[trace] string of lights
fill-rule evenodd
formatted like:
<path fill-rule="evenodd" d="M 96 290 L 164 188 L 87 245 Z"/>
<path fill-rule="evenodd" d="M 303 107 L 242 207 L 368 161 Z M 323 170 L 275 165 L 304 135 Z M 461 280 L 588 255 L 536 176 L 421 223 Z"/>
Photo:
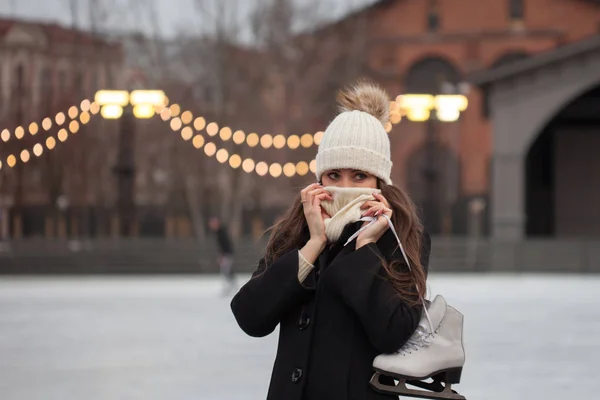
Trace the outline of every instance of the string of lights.
<path fill-rule="evenodd" d="M 248 133 L 242 130 L 233 131 L 230 127 L 226 126 L 220 127 L 217 122 L 209 122 L 202 116 L 194 118 L 193 113 L 188 110 L 182 112 L 179 104 L 173 104 L 169 107 L 163 108 L 159 113 L 163 121 L 169 122 L 171 129 L 175 131 L 182 130 L 184 135 L 189 136 L 189 130 L 183 131 L 184 126 L 193 124 L 195 131 L 206 131 L 207 135 L 212 137 L 216 137 L 225 142 L 231 140 L 237 145 L 245 144 L 252 148 L 260 145 L 262 147 L 266 149 L 270 148 L 281 149 L 287 146 L 290 149 L 294 150 L 301 147 L 308 148 L 319 144 L 323 134 L 322 130 L 313 134 L 307 133 L 300 135 L 291 135 L 287 137 L 281 134 L 277 135 L 266 134 Z"/>
<path fill-rule="evenodd" d="M 316 172 L 316 164 L 315 160 L 294 163 L 290 162 L 284 164 L 261 161 L 256 161 L 251 158 L 242 159 L 240 155 L 219 147 L 212 141 L 207 141 L 201 132 L 205 131 L 211 138 L 218 138 L 225 143 L 230 140 L 237 145 L 245 144 L 252 148 L 260 146 L 265 149 L 273 148 L 278 149 L 288 148 L 294 150 L 301 147 L 308 148 L 319 144 L 323 135 L 322 130 L 313 134 L 294 135 L 286 136 L 281 134 L 275 135 L 267 134 L 247 133 L 242 130 L 233 131 L 229 126 L 219 127 L 218 122 L 207 122 L 204 117 L 194 117 L 192 112 L 188 110 L 182 111 L 178 104 L 173 104 L 168 107 L 163 106 L 157 107 L 155 111 L 159 114 L 162 120 L 169 123 L 170 128 L 175 132 L 180 131 L 181 138 L 185 141 L 190 141 L 196 149 L 204 149 L 204 153 L 209 157 L 215 156 L 218 162 L 222 164 L 227 164 L 234 169 L 241 168 L 247 173 L 255 172 L 260 176 L 270 175 L 276 178 L 281 176 L 292 177 L 296 175 L 304 176 L 310 172 Z M 67 122 L 67 115 L 70 120 L 67 128 L 61 128 L 57 134 L 57 139 L 61 142 L 65 142 L 69 138 L 69 133 L 76 134 L 80 128 L 80 124 L 87 124 L 90 120 L 91 116 L 99 113 L 101 109 L 99 104 L 86 99 L 81 102 L 79 107 L 73 106 L 69 108 L 67 114 L 60 112 L 52 119 L 48 117 L 42 121 L 41 128 L 46 131 L 50 130 L 55 122 L 59 127 Z M 26 163 L 31 159 L 31 154 L 37 157 L 41 156 L 45 149 L 52 150 L 56 147 L 57 141 L 53 136 L 49 136 L 43 141 L 35 144 L 31 150 L 25 149 L 21 151 L 18 158 L 13 154 L 7 155 L 6 164 L 12 168 L 19 161 Z M 390 121 L 385 125 L 386 132 L 390 132 L 393 124 L 398 124 L 401 120 L 404 112 L 398 97 L 397 101 L 390 102 Z M 33 137 L 41 130 L 37 123 L 33 122 L 28 127 L 29 132 Z M 22 127 L 16 127 L 14 134 L 15 139 L 23 139 L 26 130 Z M 6 129 L 0 133 L 0 138 L 5 142 L 11 139 L 11 132 Z"/>
<path fill-rule="evenodd" d="M 14 154 L 9 154 L 6 158 L 5 162 L 8 167 L 12 168 L 20 161 L 26 164 L 31 158 L 32 154 L 37 157 L 41 156 L 45 150 L 52 150 L 56 148 L 57 142 L 65 142 L 69 137 L 69 133 L 76 134 L 79 130 L 81 126 L 90 122 L 92 116 L 98 114 L 100 110 L 99 105 L 86 99 L 81 102 L 79 107 L 75 106 L 70 107 L 66 115 L 62 112 L 57 113 L 53 119 L 48 117 L 43 120 L 40 127 L 45 131 L 50 131 L 54 123 L 59 127 L 67 124 L 66 127 L 60 128 L 55 137 L 50 135 L 33 146 L 31 150 L 27 149 L 21 150 L 18 156 Z M 40 130 L 38 124 L 34 122 L 29 125 L 29 133 L 34 137 Z M 24 128 L 18 126 L 15 130 L 15 138 L 22 139 L 25 133 Z M 5 142 L 10 140 L 10 132 L 5 129 L 0 134 L 0 138 Z M 3 165 L 2 160 L 0 162 L 0 169 Z M 67 123 L 67 117 L 71 120 Z"/>
<path fill-rule="evenodd" d="M 247 173 L 255 173 L 262 177 L 268 174 L 275 178 L 284 176 L 290 178 L 296 175 L 303 176 L 310 172 L 316 173 L 316 160 L 302 161 L 295 163 L 289 162 L 284 164 L 276 163 L 268 163 L 264 161 L 256 161 L 249 157 L 243 159 L 239 154 L 231 153 L 226 148 L 220 148 L 212 141 L 207 141 L 201 132 L 204 131 L 213 138 L 218 132 L 223 142 L 231 139 L 237 144 L 247 143 L 250 147 L 256 147 L 259 143 L 265 148 L 273 147 L 278 148 L 283 148 L 290 138 L 295 137 L 299 145 L 294 147 L 294 141 L 290 148 L 296 148 L 301 144 L 302 138 L 292 134 L 287 140 L 281 134 L 274 138 L 270 135 L 264 135 L 260 137 L 254 133 L 247 135 L 241 130 L 234 132 L 228 127 L 219 128 L 217 124 L 213 122 L 207 123 L 203 117 L 193 118 L 193 114 L 189 111 L 181 112 L 180 106 L 174 104 L 164 109 L 160 113 L 161 117 L 165 122 L 169 121 L 170 128 L 175 132 L 179 131 L 182 140 L 189 142 L 197 149 L 203 149 L 206 156 L 215 158 L 220 164 L 227 164 L 234 169 L 240 168 Z M 309 147 L 313 145 L 315 137 L 307 133 L 311 138 L 311 144 L 304 147 Z M 318 143 L 323 132 L 319 135 L 314 134 Z M 277 137 L 283 137 L 283 144 Z M 249 137 L 253 138 L 248 141 Z"/>

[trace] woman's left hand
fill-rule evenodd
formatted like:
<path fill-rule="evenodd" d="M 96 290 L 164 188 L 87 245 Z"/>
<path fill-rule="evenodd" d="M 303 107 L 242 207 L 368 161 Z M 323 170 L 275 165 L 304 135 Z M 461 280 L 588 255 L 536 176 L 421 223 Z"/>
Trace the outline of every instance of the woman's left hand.
<path fill-rule="evenodd" d="M 390 219 L 392 215 L 392 210 L 388 201 L 380 194 L 374 193 L 373 196 L 377 199 L 374 201 L 366 201 L 361 208 L 367 210 L 361 215 L 364 217 L 369 216 L 378 218 L 376 222 L 359 234 L 356 244 L 356 249 L 357 249 L 367 244 L 377 242 L 383 235 L 389 227 L 387 220 L 383 215 L 387 215 Z M 367 220 L 363 225 L 364 226 L 370 223 Z"/>

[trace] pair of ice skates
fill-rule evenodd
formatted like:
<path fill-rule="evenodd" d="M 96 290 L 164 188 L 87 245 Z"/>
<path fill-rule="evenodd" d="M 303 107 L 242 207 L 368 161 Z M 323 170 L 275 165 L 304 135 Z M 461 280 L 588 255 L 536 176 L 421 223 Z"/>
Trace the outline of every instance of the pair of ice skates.
<path fill-rule="evenodd" d="M 438 294 L 432 302 L 426 302 L 422 297 L 423 309 L 423 315 L 416 330 L 403 347 L 393 354 L 382 354 L 375 358 L 373 365 L 375 372 L 370 382 L 374 389 L 383 393 L 417 398 L 434 399 L 466 400 L 465 397 L 452 390 L 451 385 L 460 383 L 463 366 L 465 362 L 465 353 L 462 339 L 463 333 L 463 315 L 452 307 L 448 306 L 444 298 Z M 412 268 L 401 242 L 389 217 L 383 215 L 387 220 L 390 230 L 394 233 L 400 249 L 408 268 Z M 369 222 L 347 240 L 346 245 L 378 219 L 373 217 L 362 217 L 361 221 Z M 399 382 L 394 387 L 380 382 L 380 376 L 392 377 Z M 420 390 L 407 387 L 408 385 L 426 390 Z M 431 378 L 431 382 L 425 381 Z"/>

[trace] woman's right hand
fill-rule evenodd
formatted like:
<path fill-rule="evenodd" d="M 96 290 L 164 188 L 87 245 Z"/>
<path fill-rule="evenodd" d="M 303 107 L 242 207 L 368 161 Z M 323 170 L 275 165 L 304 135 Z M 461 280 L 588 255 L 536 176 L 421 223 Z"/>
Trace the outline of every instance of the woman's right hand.
<path fill-rule="evenodd" d="M 322 185 L 316 183 L 308 186 L 301 191 L 301 197 L 305 218 L 306 218 L 310 233 L 310 240 L 323 246 L 327 243 L 327 238 L 325 234 L 325 230 L 324 219 L 330 217 L 321 206 L 321 201 L 334 200 L 330 193 L 325 190 Z"/>

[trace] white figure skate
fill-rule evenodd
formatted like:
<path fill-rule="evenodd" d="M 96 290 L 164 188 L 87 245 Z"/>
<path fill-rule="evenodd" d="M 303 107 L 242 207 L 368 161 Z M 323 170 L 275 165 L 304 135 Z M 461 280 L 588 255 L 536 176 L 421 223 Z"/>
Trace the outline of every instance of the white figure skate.
<path fill-rule="evenodd" d="M 443 297 L 438 295 L 433 302 L 428 303 L 421 297 L 421 301 L 423 305 L 423 314 L 416 330 L 403 347 L 394 354 L 382 354 L 375 358 L 373 365 L 375 372 L 371 379 L 370 383 L 378 392 L 416 398 L 435 399 L 466 400 L 465 397 L 452 390 L 451 385 L 460 383 L 460 379 L 465 360 L 465 354 L 462 340 L 463 334 L 463 315 L 448 305 Z M 413 269 L 390 218 L 384 215 L 387 220 L 388 226 L 395 236 L 404 259 L 409 269 Z M 349 243 L 372 224 L 377 221 L 377 217 L 364 217 L 359 220 L 369 222 L 348 239 L 345 245 Z M 379 379 L 382 375 L 392 377 L 400 382 L 394 386 L 382 384 Z M 420 390 L 408 388 L 406 384 L 427 390 Z M 431 377 L 432 382 L 424 382 Z"/>
<path fill-rule="evenodd" d="M 373 365 L 375 372 L 370 382 L 377 391 L 388 394 L 429 399 L 442 399 L 465 400 L 465 397 L 452 390 L 451 385 L 459 383 L 465 359 L 465 354 L 462 341 L 463 317 L 458 311 L 448 305 L 443 297 L 438 295 L 431 303 L 427 304 L 418 327 L 403 347 L 397 352 L 393 354 L 382 354 L 375 358 Z M 391 386 L 381 383 L 379 379 L 382 375 L 391 377 L 399 381 L 397 385 Z M 420 390 L 407 387 L 406 384 L 427 390 Z M 433 382 L 424 382 L 431 377 Z"/>

